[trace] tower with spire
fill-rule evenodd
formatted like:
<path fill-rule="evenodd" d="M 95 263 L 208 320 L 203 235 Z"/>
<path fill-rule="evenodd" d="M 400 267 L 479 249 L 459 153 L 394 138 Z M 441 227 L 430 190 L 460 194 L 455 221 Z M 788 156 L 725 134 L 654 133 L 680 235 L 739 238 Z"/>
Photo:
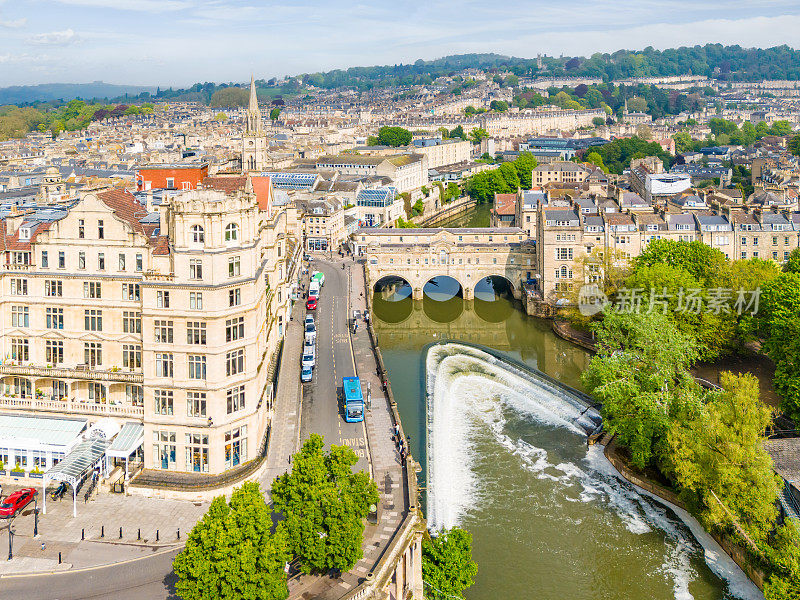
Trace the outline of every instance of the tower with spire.
<path fill-rule="evenodd" d="M 246 119 L 246 127 L 243 136 L 242 161 L 242 168 L 245 173 L 265 170 L 267 163 L 267 139 L 264 132 L 261 112 L 258 103 L 254 78 L 251 74 L 250 96 Z"/>

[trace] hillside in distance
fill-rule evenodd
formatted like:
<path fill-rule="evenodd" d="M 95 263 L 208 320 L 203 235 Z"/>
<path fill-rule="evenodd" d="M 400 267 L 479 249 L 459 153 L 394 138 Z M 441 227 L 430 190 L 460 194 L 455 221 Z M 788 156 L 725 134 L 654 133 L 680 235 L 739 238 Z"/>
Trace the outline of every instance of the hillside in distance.
<path fill-rule="evenodd" d="M 144 92 L 155 93 L 157 88 L 153 86 L 119 85 L 107 83 L 100 81 L 88 83 L 53 83 L 23 86 L 0 87 L 0 105 L 56 101 L 62 99 L 66 101 L 77 98 L 85 100 L 123 97 L 127 94 L 131 96 L 138 96 Z"/>

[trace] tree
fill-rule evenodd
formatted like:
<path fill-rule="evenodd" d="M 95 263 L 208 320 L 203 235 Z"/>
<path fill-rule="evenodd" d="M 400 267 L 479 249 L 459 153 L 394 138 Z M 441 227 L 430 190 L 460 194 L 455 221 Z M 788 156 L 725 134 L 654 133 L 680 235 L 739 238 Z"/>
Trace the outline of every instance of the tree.
<path fill-rule="evenodd" d="M 452 598 L 461 598 L 464 590 L 472 585 L 478 569 L 477 565 L 472 558 L 472 536 L 466 531 L 457 526 L 439 533 L 436 537 L 424 538 L 422 548 L 422 567 L 423 581 L 425 586 L 424 597 L 430 600 L 448 600 Z"/>
<path fill-rule="evenodd" d="M 723 271 L 727 259 L 721 251 L 713 248 L 699 241 L 688 242 L 663 239 L 657 239 L 651 241 L 643 252 L 633 260 L 635 268 L 647 265 L 651 266 L 656 263 L 662 263 L 682 268 L 686 270 L 704 286 L 709 287 L 713 285 L 718 275 Z"/>
<path fill-rule="evenodd" d="M 412 137 L 411 132 L 401 127 L 392 127 L 384 126 L 379 129 L 377 139 L 379 145 L 384 145 L 394 147 L 405 146 L 411 143 Z"/>
<path fill-rule="evenodd" d="M 476 128 L 471 130 L 469 134 L 469 138 L 474 144 L 478 144 L 484 139 L 489 137 L 488 133 L 485 129 L 481 128 Z"/>
<path fill-rule="evenodd" d="M 406 192 L 401 192 L 403 193 L 398 194 L 403 200 L 404 210 L 406 217 L 410 219 L 412 215 L 412 209 L 411 198 L 410 193 Z"/>
<path fill-rule="evenodd" d="M 729 514 L 754 542 L 764 541 L 772 528 L 776 517 L 776 501 L 778 493 L 778 478 L 773 472 L 771 459 L 763 447 L 764 433 L 772 420 L 771 409 L 760 401 L 758 379 L 752 374 L 735 375 L 725 371 L 720 377 L 722 392 L 708 394 L 708 402 L 693 405 L 669 432 L 670 459 L 675 477 L 682 490 L 682 495 L 698 508 L 706 525 L 717 530 L 737 531 Z"/>
<path fill-rule="evenodd" d="M 414 204 L 411 211 L 412 217 L 417 216 L 423 214 L 424 210 L 424 204 L 422 199 L 418 199 Z"/>
<path fill-rule="evenodd" d="M 279 107 L 275 107 L 270 110 L 270 115 L 269 113 L 270 120 L 274 122 L 275 121 L 277 120 L 281 112 L 281 108 Z"/>
<path fill-rule="evenodd" d="M 789 140 L 788 144 L 788 148 L 792 154 L 796 155 L 800 155 L 800 135 L 795 135 Z"/>
<path fill-rule="evenodd" d="M 508 110 L 508 105 L 505 101 L 499 100 L 493 100 L 490 104 L 490 110 L 498 112 L 504 112 Z"/>
<path fill-rule="evenodd" d="M 684 131 L 674 134 L 672 137 L 675 142 L 676 152 L 681 153 L 689 152 L 694 149 L 693 141 L 689 133 Z"/>
<path fill-rule="evenodd" d="M 343 572 L 351 569 L 363 555 L 362 543 L 365 519 L 372 505 L 377 503 L 379 498 L 375 484 L 364 471 L 354 473 L 352 469 L 358 458 L 350 448 L 334 445 L 326 453 L 322 436 L 313 434 L 304 444 L 300 452 L 293 456 L 292 471 L 277 478 L 272 487 L 273 509 L 283 515 L 290 547 L 300 561 L 301 569 L 306 573 L 325 573 L 331 570 Z"/>
<path fill-rule="evenodd" d="M 222 495 L 214 499 L 207 512 L 190 532 L 184 549 L 174 560 L 173 567 L 177 577 L 176 590 L 183 600 L 235 600 L 241 598 L 253 598 L 261 600 L 282 600 L 289 595 L 283 566 L 290 560 L 286 532 L 281 524 L 277 527 L 274 534 L 270 533 L 272 526 L 271 511 L 264 501 L 257 482 L 247 482 L 234 490 L 229 505 Z"/>
<path fill-rule="evenodd" d="M 598 352 L 592 359 L 581 378 L 592 395 L 603 404 L 602 413 L 606 429 L 617 436 L 620 443 L 630 450 L 632 463 L 642 469 L 662 455 L 673 399 L 693 396 L 698 388 L 686 369 L 696 360 L 698 353 L 694 340 L 680 332 L 667 316 L 659 312 L 635 313 L 608 312 L 601 322 L 592 325 L 597 336 Z"/>
<path fill-rule="evenodd" d="M 635 96 L 631 98 L 627 101 L 629 111 L 634 112 L 638 112 L 642 113 L 647 111 L 647 101 L 641 97 Z"/>
<path fill-rule="evenodd" d="M 449 138 L 453 139 L 457 138 L 461 138 L 462 140 L 466 140 L 467 138 L 462 125 L 458 125 L 458 126 L 449 132 Z"/>
<path fill-rule="evenodd" d="M 519 78 L 516 74 L 511 74 L 506 77 L 505 82 L 504 82 L 507 87 L 517 87 L 519 84 Z"/>
<path fill-rule="evenodd" d="M 608 169 L 603 162 L 603 160 L 599 153 L 593 151 L 588 153 L 586 157 L 586 161 L 593 164 L 602 170 L 607 173 Z"/>
<path fill-rule="evenodd" d="M 246 107 L 249 103 L 249 90 L 237 87 L 228 87 L 217 90 L 212 95 L 209 104 L 212 108 L 227 108 Z"/>
<path fill-rule="evenodd" d="M 519 181 L 519 186 L 523 189 L 530 189 L 532 186 L 532 171 L 539 164 L 531 152 L 522 152 L 512 163 L 517 173 Z"/>
<path fill-rule="evenodd" d="M 595 117 L 592 119 L 592 123 L 594 127 L 602 127 L 606 124 L 606 120 L 602 117 Z"/>
<path fill-rule="evenodd" d="M 789 273 L 795 273 L 800 274 L 800 248 L 796 248 L 790 252 L 788 260 L 784 263 L 783 271 Z"/>

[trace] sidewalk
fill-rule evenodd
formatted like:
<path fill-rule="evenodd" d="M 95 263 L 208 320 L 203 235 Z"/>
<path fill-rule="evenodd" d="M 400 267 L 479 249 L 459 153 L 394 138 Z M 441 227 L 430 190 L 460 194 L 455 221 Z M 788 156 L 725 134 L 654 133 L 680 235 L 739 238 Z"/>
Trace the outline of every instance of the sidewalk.
<path fill-rule="evenodd" d="M 304 330 L 304 318 L 303 301 L 298 299 L 291 310 L 292 319 L 288 323 L 282 352 L 266 461 L 266 466 L 260 478 L 261 489 L 269 503 L 270 500 L 269 492 L 274 479 L 288 471 L 290 466 L 289 457 L 297 451 L 301 416 L 300 411 L 301 390 L 300 373 L 300 362 L 298 358 L 301 354 Z"/>

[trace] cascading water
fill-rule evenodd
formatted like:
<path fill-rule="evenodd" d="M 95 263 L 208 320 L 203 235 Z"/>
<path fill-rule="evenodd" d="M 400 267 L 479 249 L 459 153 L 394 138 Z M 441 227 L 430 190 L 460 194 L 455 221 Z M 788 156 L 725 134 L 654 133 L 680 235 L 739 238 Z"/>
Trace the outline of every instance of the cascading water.
<path fill-rule="evenodd" d="M 427 520 L 432 530 L 460 525 L 479 530 L 482 522 L 502 516 L 506 542 L 490 554 L 497 564 L 480 564 L 480 569 L 511 569 L 521 553 L 514 549 L 525 548 L 537 568 L 549 573 L 527 597 L 612 598 L 646 597 L 685 600 L 696 598 L 692 590 L 701 589 L 700 597 L 764 599 L 760 592 L 688 514 L 668 509 L 619 477 L 598 446 L 586 448 L 585 437 L 601 420 L 595 409 L 586 409 L 585 398 L 535 372 L 513 364 L 478 348 L 456 343 L 441 343 L 429 347 L 425 361 L 427 417 Z M 613 563 L 601 569 L 585 561 L 598 561 L 597 537 L 613 537 L 616 553 L 636 555 L 637 539 L 648 542 L 647 552 L 659 547 L 656 538 L 663 538 L 661 561 L 643 565 L 636 581 L 614 581 L 614 591 L 593 589 L 616 565 L 613 556 L 602 556 Z M 707 593 L 705 584 L 716 575 L 728 583 L 722 596 Z M 562 545 L 557 536 L 574 538 L 572 546 Z M 547 538 L 546 548 L 526 548 Z M 580 561 L 585 545 L 590 556 Z M 526 515 L 520 522 L 514 512 Z"/>

